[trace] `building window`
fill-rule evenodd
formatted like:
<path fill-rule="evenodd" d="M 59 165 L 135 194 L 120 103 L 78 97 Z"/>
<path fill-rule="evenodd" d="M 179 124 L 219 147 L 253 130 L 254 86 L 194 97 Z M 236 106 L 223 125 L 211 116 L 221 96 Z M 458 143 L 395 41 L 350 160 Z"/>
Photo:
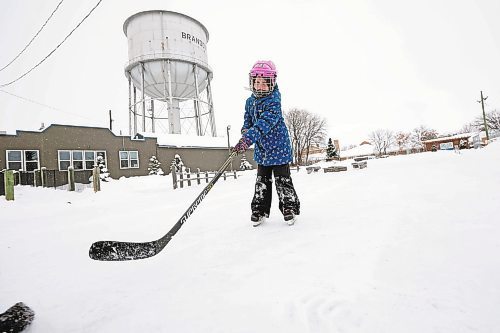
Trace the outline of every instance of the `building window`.
<path fill-rule="evenodd" d="M 10 150 L 8 151 L 7 152 L 7 169 L 14 170 L 22 170 L 22 151 L 18 150 Z"/>
<path fill-rule="evenodd" d="M 74 170 L 82 170 L 84 169 L 83 162 L 83 151 L 73 151 L 72 154 L 73 162 L 73 166 Z"/>
<path fill-rule="evenodd" d="M 34 150 L 26 150 L 24 151 L 25 165 L 25 171 L 33 171 L 39 169 L 39 152 Z"/>
<path fill-rule="evenodd" d="M 96 166 L 98 157 L 102 157 L 102 158 L 106 167 L 107 163 L 106 158 L 106 151 L 92 151 L 70 150 L 58 150 L 58 163 L 60 171 L 68 170 L 68 166 L 73 166 L 74 170 L 92 170 L 95 164 Z"/>
<path fill-rule="evenodd" d="M 96 152 L 92 151 L 85 151 L 85 169 L 93 169 L 96 159 L 95 160 Z"/>
<path fill-rule="evenodd" d="M 120 164 L 120 169 L 137 168 L 139 168 L 139 164 L 138 151 L 121 151 L 119 152 Z"/>
<path fill-rule="evenodd" d="M 39 150 L 6 150 L 7 159 L 6 157 L 7 163 L 7 169 L 15 170 L 28 171 L 33 171 L 39 169 L 40 165 L 39 164 Z"/>
<path fill-rule="evenodd" d="M 59 160 L 59 170 L 68 170 L 68 168 L 71 164 L 71 152 L 69 151 L 60 151 L 58 152 Z"/>

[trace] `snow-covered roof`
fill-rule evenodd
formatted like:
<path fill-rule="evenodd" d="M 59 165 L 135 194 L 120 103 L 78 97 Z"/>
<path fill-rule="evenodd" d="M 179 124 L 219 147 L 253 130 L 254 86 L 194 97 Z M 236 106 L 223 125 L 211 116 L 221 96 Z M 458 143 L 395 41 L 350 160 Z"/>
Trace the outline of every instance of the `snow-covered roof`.
<path fill-rule="evenodd" d="M 343 151 L 340 152 L 340 156 L 343 157 L 351 157 L 369 155 L 373 155 L 374 153 L 374 149 L 372 145 L 370 144 L 365 144 Z"/>
<path fill-rule="evenodd" d="M 12 129 L 0 130 L 0 135 L 12 136 L 13 135 L 18 135 L 18 132 L 35 132 L 40 133 L 44 131 L 47 127 L 43 128 L 36 129 L 20 130 L 14 130 Z"/>
<path fill-rule="evenodd" d="M 193 135 L 173 134 L 166 134 L 146 132 L 139 132 L 138 134 L 148 138 L 156 138 L 158 145 L 162 146 L 181 147 L 193 147 L 216 148 L 227 148 L 227 138 L 225 137 L 197 136 Z"/>
<path fill-rule="evenodd" d="M 477 135 L 477 131 L 476 133 L 472 132 L 468 133 L 463 133 L 450 136 L 443 137 L 434 139 L 426 140 L 421 141 L 424 143 L 426 143 L 439 142 L 447 140 L 462 139 L 466 139 Z"/>

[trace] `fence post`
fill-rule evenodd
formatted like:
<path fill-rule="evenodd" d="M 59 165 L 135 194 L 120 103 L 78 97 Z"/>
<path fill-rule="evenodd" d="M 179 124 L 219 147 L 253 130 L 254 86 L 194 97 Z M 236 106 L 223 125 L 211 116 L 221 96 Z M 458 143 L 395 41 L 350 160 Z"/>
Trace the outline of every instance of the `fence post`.
<path fill-rule="evenodd" d="M 97 192 L 101 190 L 100 185 L 100 170 L 99 166 L 94 166 L 93 173 L 93 184 L 94 192 Z"/>
<path fill-rule="evenodd" d="M 226 176 L 226 171 L 223 172 L 223 178 L 225 182 L 227 177 Z"/>
<path fill-rule="evenodd" d="M 176 189 L 177 189 L 177 178 L 175 165 L 171 165 L 171 171 L 173 183 L 173 188 Z"/>
<path fill-rule="evenodd" d="M 234 179 L 237 179 L 237 173 L 235 169 L 234 172 Z"/>
<path fill-rule="evenodd" d="M 201 181 L 200 180 L 200 170 L 201 169 L 197 168 L 196 176 L 197 180 L 197 184 L 200 185 Z"/>
<path fill-rule="evenodd" d="M 179 181 L 180 183 L 180 188 L 183 188 L 183 181 L 184 177 L 183 176 L 183 172 L 181 168 L 181 171 L 179 175 L 180 179 Z"/>
<path fill-rule="evenodd" d="M 74 169 L 71 165 L 69 168 L 68 166 L 68 191 L 75 191 L 75 182 Z"/>
<path fill-rule="evenodd" d="M 35 171 L 34 169 L 34 187 L 38 187 L 39 186 L 38 181 L 38 177 L 40 172 L 37 168 Z"/>
<path fill-rule="evenodd" d="M 46 167 L 42 167 L 41 170 L 41 181 L 42 187 L 47 187 L 47 178 Z"/>
<path fill-rule="evenodd" d="M 191 173 L 190 168 L 188 168 L 186 169 L 187 173 L 187 180 L 188 186 L 191 186 Z"/>
<path fill-rule="evenodd" d="M 14 174 L 12 170 L 6 170 L 4 173 L 4 178 L 5 194 L 6 200 L 14 200 Z"/>
<path fill-rule="evenodd" d="M 205 173 L 206 184 L 207 183 L 209 182 L 209 174 L 207 170 Z"/>

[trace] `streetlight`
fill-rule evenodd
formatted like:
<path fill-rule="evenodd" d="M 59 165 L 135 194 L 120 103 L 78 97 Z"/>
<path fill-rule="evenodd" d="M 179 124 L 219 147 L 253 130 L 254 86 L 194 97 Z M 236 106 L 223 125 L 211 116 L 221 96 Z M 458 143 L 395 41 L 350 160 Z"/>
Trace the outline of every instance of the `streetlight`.
<path fill-rule="evenodd" d="M 227 125 L 227 133 L 228 149 L 230 155 L 231 153 L 230 140 L 229 136 L 229 132 L 231 128 L 231 125 Z M 232 160 L 231 163 L 231 172 L 233 169 Z"/>

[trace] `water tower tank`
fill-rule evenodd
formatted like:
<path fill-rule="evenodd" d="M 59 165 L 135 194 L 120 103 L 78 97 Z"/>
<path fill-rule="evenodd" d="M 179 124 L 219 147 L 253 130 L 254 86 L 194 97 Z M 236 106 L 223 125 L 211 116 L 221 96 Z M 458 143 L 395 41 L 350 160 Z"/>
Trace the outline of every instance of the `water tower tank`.
<path fill-rule="evenodd" d="M 162 118 L 151 112 L 154 108 L 154 102 L 166 103 L 168 111 L 168 117 L 161 119 L 168 119 L 169 133 L 181 134 L 181 120 L 186 119 L 194 120 L 196 125 L 197 135 L 203 135 L 203 116 L 208 116 L 206 123 L 210 122 L 212 133 L 215 137 L 215 129 L 210 84 L 213 75 L 207 60 L 207 45 L 209 34 L 206 28 L 198 21 L 184 14 L 168 11 L 156 10 L 137 13 L 131 16 L 124 22 L 123 29 L 128 41 L 128 50 L 129 60 L 125 67 L 125 73 L 134 89 L 134 102 L 130 93 L 130 111 L 134 118 L 134 132 L 137 127 L 137 118 L 141 114 L 136 110 L 142 107 L 142 130 L 146 132 L 146 118 L 151 119 L 152 128 L 155 132 L 155 122 Z M 182 110 L 187 101 L 192 105 L 192 115 Z M 135 89 L 139 89 L 143 97 L 137 103 Z M 151 100 L 149 110 L 150 114 L 146 114 L 146 99 Z"/>

